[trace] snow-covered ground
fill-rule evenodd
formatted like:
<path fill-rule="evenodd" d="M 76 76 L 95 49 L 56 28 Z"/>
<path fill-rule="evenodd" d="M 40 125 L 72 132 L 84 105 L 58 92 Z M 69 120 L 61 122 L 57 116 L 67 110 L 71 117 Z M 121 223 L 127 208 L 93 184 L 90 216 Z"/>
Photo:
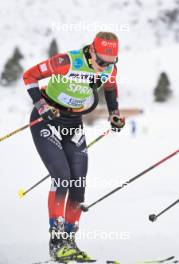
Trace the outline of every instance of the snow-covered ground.
<path fill-rule="evenodd" d="M 53 36 L 58 39 L 61 50 L 76 49 L 85 43 L 89 43 L 95 32 L 51 30 L 52 22 L 56 21 L 57 25 L 82 22 L 88 23 L 95 22 L 99 25 L 112 23 L 129 24 L 130 28 L 129 32 L 117 31 L 121 41 L 121 49 L 118 68 L 120 107 L 138 107 L 144 109 L 144 114 L 128 119 L 125 127 L 121 133 L 108 135 L 92 147 L 89 152 L 88 186 L 86 192 L 86 204 L 90 203 L 104 194 L 145 169 L 172 152 L 178 149 L 178 142 L 179 128 L 178 122 L 179 110 L 179 77 L 178 73 L 179 51 L 178 43 L 174 42 L 174 31 L 166 27 L 157 20 L 158 16 L 162 11 L 178 7 L 178 1 L 123 1 L 130 5 L 117 1 L 104 1 L 100 4 L 94 0 L 90 1 L 68 0 L 65 4 L 58 1 L 17 1 L 7 0 L 0 5 L 2 23 L 0 23 L 1 35 L 0 43 L 1 47 L 0 70 L 6 60 L 12 53 L 14 45 L 19 45 L 25 57 L 23 64 L 26 68 L 46 58 L 46 51 Z M 179 257 L 178 248 L 179 241 L 178 220 L 179 209 L 177 206 L 161 217 L 154 223 L 149 222 L 148 217 L 150 213 L 157 213 L 178 198 L 179 170 L 179 156 L 176 156 L 96 206 L 82 216 L 81 227 L 83 239 L 79 239 L 79 245 L 86 250 L 94 257 L 102 260 L 100 264 L 104 263 L 102 259 L 118 259 L 123 264 L 134 264 L 139 260 L 173 256 Z M 30 264 L 35 261 L 48 259 L 48 226 L 47 197 L 50 184 L 49 179 L 22 199 L 18 198 L 18 190 L 22 187 L 26 189 L 48 173 L 42 163 L 34 146 L 28 129 L 0 143 L 0 206 L 1 210 L 0 227 L 0 264 Z M 30 113 L 32 105 L 21 79 L 13 88 L 0 88 L 1 107 L 0 122 L 0 136 L 28 123 Z M 167 103 L 159 104 L 153 102 L 153 90 L 161 71 L 166 71 L 170 78 L 173 96 Z M 106 120 L 98 120 L 93 128 L 86 126 L 87 141 L 89 142 L 109 127 Z M 136 124 L 136 135 L 131 135 L 131 124 L 134 120 Z M 156 46 L 156 36 L 160 35 L 162 46 Z M 151 19 L 157 21 L 154 27 L 147 21 Z M 116 232 L 117 239 L 110 239 L 112 232 Z"/>
<path fill-rule="evenodd" d="M 93 208 L 87 213 L 83 215 L 81 223 L 81 230 L 85 238 L 79 240 L 79 245 L 86 250 L 93 256 L 98 258 L 119 259 L 121 263 L 130 264 L 134 263 L 138 260 L 156 258 L 174 255 L 178 255 L 179 234 L 178 229 L 178 210 L 177 206 L 163 216 L 155 223 L 149 222 L 148 217 L 149 213 L 157 212 L 178 198 L 178 176 L 179 166 L 178 157 L 176 156 L 151 172 Z M 26 198 L 20 200 L 17 195 L 18 189 L 22 187 L 27 188 L 47 174 L 34 148 L 29 131 L 27 130 L 1 143 L 0 151 L 1 157 L 1 178 L 0 193 L 1 223 L 0 227 L 1 239 L 0 253 L 1 257 L 0 264 L 11 263 L 21 264 L 48 258 L 48 230 L 47 195 L 50 183 L 49 179 L 35 190 L 28 194 Z M 89 167 L 88 178 L 89 186 L 86 193 L 86 202 L 90 203 L 113 188 L 142 171 L 165 156 L 178 149 L 177 137 L 179 133 L 179 127 L 176 122 L 179 111 L 169 103 L 168 107 L 154 105 L 147 109 L 144 115 L 135 119 L 137 126 L 136 136 L 130 136 L 130 120 L 128 120 L 126 127 L 120 134 L 108 135 L 89 150 Z M 107 122 L 101 121 L 96 125 L 96 135 L 108 128 Z M 95 137 L 95 133 L 90 128 L 86 128 L 88 142 Z M 110 239 L 111 232 L 115 232 L 119 239 Z M 15 125 L 14 117 L 12 114 L 12 121 Z"/>

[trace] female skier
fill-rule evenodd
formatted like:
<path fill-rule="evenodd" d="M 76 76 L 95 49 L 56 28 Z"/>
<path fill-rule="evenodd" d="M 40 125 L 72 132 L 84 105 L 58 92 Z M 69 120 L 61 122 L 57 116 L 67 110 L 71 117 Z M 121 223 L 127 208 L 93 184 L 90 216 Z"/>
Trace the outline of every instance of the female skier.
<path fill-rule="evenodd" d="M 119 132 L 125 123 L 124 118 L 120 117 L 120 113 L 118 109 L 116 76 L 117 72 L 116 64 L 118 60 L 118 39 L 116 35 L 110 32 L 99 32 L 95 37 L 92 43 L 78 50 L 69 51 L 63 54 L 58 54 L 32 67 L 24 73 L 23 78 L 29 94 L 32 99 L 34 107 L 31 115 L 30 122 L 40 117 L 44 120 L 31 128 L 32 137 L 38 152 L 43 162 L 50 174 L 52 181 L 51 188 L 49 192 L 48 202 L 50 231 L 50 239 L 49 246 L 50 256 L 59 261 L 62 260 L 90 261 L 90 257 L 78 248 L 75 241 L 75 234 L 78 228 L 81 212 L 80 204 L 84 201 L 85 186 L 84 182 L 87 172 L 88 157 L 84 132 L 78 128 L 83 128 L 82 119 L 82 115 L 90 112 L 96 108 L 98 101 L 98 92 L 99 88 L 103 88 L 109 114 L 109 119 L 113 130 Z M 39 88 L 39 81 L 50 76 L 50 79 L 47 86 L 43 88 Z M 80 186 L 74 183 L 77 181 L 81 182 Z"/>

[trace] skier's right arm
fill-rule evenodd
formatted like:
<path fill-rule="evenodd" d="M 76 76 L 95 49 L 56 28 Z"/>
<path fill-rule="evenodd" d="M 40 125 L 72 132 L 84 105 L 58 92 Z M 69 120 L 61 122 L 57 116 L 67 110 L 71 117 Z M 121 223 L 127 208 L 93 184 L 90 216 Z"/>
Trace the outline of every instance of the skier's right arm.
<path fill-rule="evenodd" d="M 57 74 L 64 75 L 69 71 L 70 65 L 70 60 L 68 54 L 57 54 L 47 60 L 44 61 L 34 66 L 26 71 L 23 75 L 23 79 L 26 86 L 28 92 L 34 104 L 43 98 L 40 91 L 38 81 L 51 76 L 54 74 L 57 75 Z"/>
<path fill-rule="evenodd" d="M 27 90 L 29 94 L 32 99 L 34 106 L 37 108 L 38 112 L 43 119 L 46 120 L 52 119 L 56 117 L 56 111 L 50 106 L 48 104 L 44 98 L 43 98 L 40 90 L 38 81 L 51 76 L 54 74 L 57 75 L 57 74 L 64 75 L 69 71 L 70 65 L 70 60 L 68 55 L 66 54 L 58 54 L 34 66 L 25 72 L 23 76 L 24 82 L 26 86 Z"/>

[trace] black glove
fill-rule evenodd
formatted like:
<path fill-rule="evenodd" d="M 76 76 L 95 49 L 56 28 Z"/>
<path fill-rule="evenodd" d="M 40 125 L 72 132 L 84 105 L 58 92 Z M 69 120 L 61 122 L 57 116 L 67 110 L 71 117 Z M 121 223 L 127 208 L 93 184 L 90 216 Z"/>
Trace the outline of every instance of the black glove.
<path fill-rule="evenodd" d="M 111 127 L 112 131 L 116 132 L 120 132 L 121 130 L 121 128 L 123 128 L 125 124 L 125 119 L 124 117 L 120 117 L 119 110 L 115 110 L 115 111 L 110 112 L 109 121 L 110 119 Z"/>
<path fill-rule="evenodd" d="M 46 102 L 44 98 L 40 99 L 38 102 L 37 101 L 34 105 L 38 111 L 39 115 L 46 121 L 55 119 L 55 118 L 59 117 L 60 114 L 58 109 L 55 108 L 51 106 Z"/>

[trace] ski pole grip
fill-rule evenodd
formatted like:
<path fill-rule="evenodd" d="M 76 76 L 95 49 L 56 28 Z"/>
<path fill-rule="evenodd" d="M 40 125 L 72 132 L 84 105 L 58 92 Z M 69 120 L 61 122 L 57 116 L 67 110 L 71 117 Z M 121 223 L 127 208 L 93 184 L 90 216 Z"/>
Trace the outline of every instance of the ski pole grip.
<path fill-rule="evenodd" d="M 58 109 L 54 107 L 52 107 L 52 111 L 53 113 L 56 117 L 60 117 L 60 113 L 59 109 Z"/>

